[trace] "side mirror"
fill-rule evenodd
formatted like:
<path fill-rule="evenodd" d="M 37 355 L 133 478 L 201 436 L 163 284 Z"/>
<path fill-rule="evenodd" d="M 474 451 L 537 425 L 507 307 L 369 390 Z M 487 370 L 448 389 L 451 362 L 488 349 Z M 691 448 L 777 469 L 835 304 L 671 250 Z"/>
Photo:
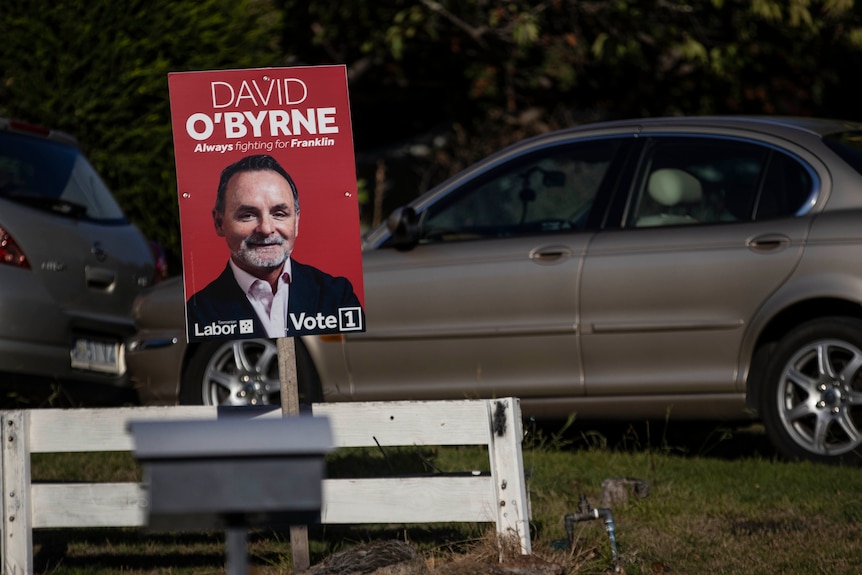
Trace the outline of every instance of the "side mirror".
<path fill-rule="evenodd" d="M 396 247 L 409 249 L 416 245 L 419 240 L 419 235 L 418 216 L 413 208 L 409 206 L 402 206 L 394 210 L 387 219 L 387 227 L 391 233 L 391 237 L 388 244 Z"/>

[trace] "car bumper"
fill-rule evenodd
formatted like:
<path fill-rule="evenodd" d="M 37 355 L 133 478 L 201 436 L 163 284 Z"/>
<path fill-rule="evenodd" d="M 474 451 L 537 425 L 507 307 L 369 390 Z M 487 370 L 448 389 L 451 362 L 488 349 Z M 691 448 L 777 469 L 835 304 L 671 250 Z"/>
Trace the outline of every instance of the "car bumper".
<path fill-rule="evenodd" d="M 3 274 L 4 296 L 0 301 L 0 372 L 5 375 L 0 381 L 0 388 L 16 387 L 20 383 L 33 380 L 91 383 L 116 387 L 129 387 L 129 382 L 125 361 L 125 340 L 135 332 L 131 316 L 74 310 L 57 304 L 31 276 L 26 274 Z M 111 370 L 105 366 L 106 356 L 87 358 L 81 351 L 110 349 Z M 73 347 L 78 350 L 73 363 Z"/>
<path fill-rule="evenodd" d="M 144 405 L 177 405 L 182 368 L 187 347 L 184 334 L 178 334 L 168 331 L 164 332 L 142 332 L 127 342 L 126 360 L 132 387 L 137 391 L 140 402 Z"/>

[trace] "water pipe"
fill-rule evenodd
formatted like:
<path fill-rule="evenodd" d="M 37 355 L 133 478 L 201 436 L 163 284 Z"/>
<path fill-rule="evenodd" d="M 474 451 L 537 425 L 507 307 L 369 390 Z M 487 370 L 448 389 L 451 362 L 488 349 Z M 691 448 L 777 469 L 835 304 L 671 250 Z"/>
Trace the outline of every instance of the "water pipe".
<path fill-rule="evenodd" d="M 574 545 L 574 524 L 578 522 L 600 519 L 604 522 L 605 528 L 608 535 L 611 546 L 613 566 L 616 573 L 621 572 L 619 557 L 615 535 L 615 529 L 613 516 L 610 508 L 592 508 L 584 494 L 581 493 L 578 506 L 578 512 L 573 514 L 567 514 L 564 518 L 566 530 L 569 538 L 570 547 Z"/>

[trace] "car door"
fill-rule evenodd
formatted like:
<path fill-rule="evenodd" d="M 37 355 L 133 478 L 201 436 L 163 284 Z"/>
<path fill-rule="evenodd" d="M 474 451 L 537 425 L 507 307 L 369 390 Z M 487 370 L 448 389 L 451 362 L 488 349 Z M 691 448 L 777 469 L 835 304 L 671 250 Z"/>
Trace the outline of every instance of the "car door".
<path fill-rule="evenodd" d="M 364 253 L 367 332 L 346 338 L 352 397 L 359 399 L 403 397 L 412 399 L 463 398 L 517 395 L 523 398 L 582 393 L 580 355 L 576 325 L 577 291 L 582 260 L 592 233 L 588 224 L 591 209 L 607 179 L 610 166 L 620 147 L 620 140 L 610 139 L 550 147 L 514 158 L 434 196 L 430 203 L 420 206 L 420 242 L 411 249 L 381 248 Z"/>
<path fill-rule="evenodd" d="M 792 272 L 803 251 L 810 220 L 804 213 L 816 197 L 819 182 L 813 169 L 794 156 L 769 145 L 732 138 L 707 137 L 655 137 L 645 141 L 643 157 L 624 211 L 620 229 L 604 231 L 595 238 L 585 259 L 581 289 L 582 345 L 587 396 L 640 395 L 645 397 L 737 393 L 736 385 L 741 343 L 747 325 L 765 299 L 781 285 Z"/>

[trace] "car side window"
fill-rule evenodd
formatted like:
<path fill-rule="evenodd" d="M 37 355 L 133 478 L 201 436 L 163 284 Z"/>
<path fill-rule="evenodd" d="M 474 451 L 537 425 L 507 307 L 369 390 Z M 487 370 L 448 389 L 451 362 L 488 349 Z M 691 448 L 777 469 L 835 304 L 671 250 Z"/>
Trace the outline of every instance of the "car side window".
<path fill-rule="evenodd" d="M 775 152 L 769 166 L 755 210 L 755 220 L 764 220 L 798 214 L 808 206 L 813 205 L 817 190 L 813 176 L 813 171 L 809 171 L 795 159 L 785 154 Z"/>
<path fill-rule="evenodd" d="M 703 138 L 660 138 L 653 141 L 649 149 L 644 171 L 638 185 L 637 201 L 631 220 L 635 227 L 645 227 L 750 220 L 753 206 L 757 196 L 758 184 L 765 167 L 769 152 L 768 148 L 738 141 Z"/>
<path fill-rule="evenodd" d="M 814 191 L 813 180 L 810 173 L 798 160 L 770 147 L 731 139 L 707 138 L 656 138 L 649 146 L 642 173 L 636 187 L 635 201 L 628 220 L 630 226 L 643 227 L 749 221 L 794 215 L 810 200 Z"/>
<path fill-rule="evenodd" d="M 122 210 L 95 170 L 76 148 L 56 142 L 3 131 L 0 135 L 0 197 L 38 209 L 69 217 L 85 219 L 106 224 L 120 224 L 126 221 Z"/>
<path fill-rule="evenodd" d="M 454 191 L 424 211 L 420 221 L 420 241 L 424 243 L 559 232 L 584 229 L 594 199 L 607 173 L 607 169 L 620 145 L 620 140 L 604 139 L 545 149 L 527 156 L 514 159 Z"/>

